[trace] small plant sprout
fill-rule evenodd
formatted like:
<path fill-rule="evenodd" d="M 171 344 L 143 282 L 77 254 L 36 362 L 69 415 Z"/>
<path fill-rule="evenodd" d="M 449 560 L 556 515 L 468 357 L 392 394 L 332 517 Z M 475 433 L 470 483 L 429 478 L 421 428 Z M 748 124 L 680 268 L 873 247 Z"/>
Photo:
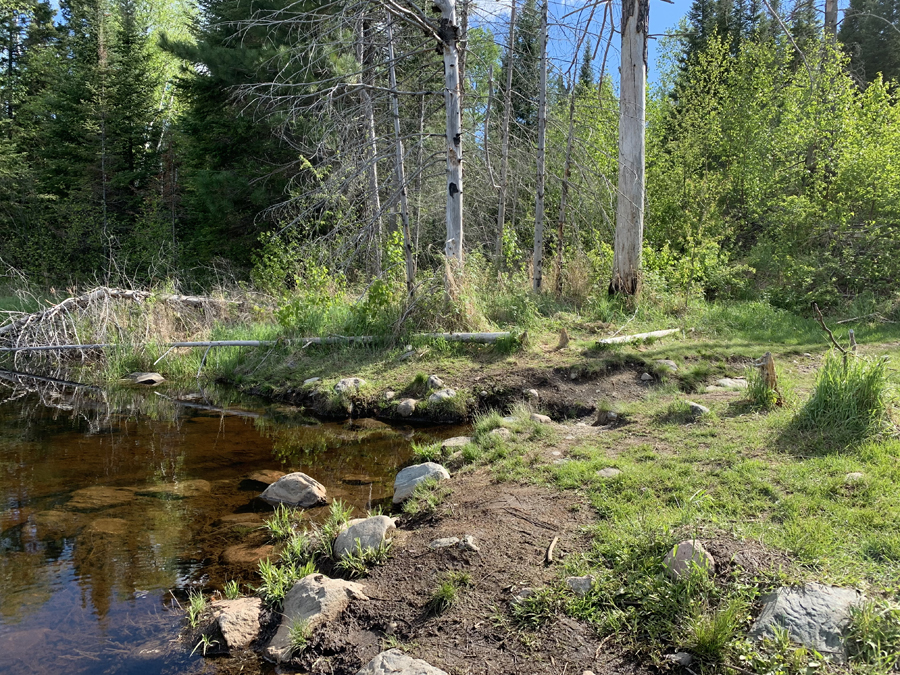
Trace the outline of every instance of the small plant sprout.
<path fill-rule="evenodd" d="M 336 566 L 340 570 L 352 578 L 364 576 L 372 566 L 384 564 L 387 560 L 392 544 L 392 540 L 385 540 L 376 548 L 369 547 L 363 548 L 359 540 L 356 540 L 356 550 L 345 554 Z"/>
<path fill-rule="evenodd" d="M 283 504 L 279 504 L 275 509 L 273 515 L 266 521 L 265 526 L 273 540 L 280 541 L 290 538 L 295 533 L 293 520 L 294 510 Z"/>
<path fill-rule="evenodd" d="M 197 649 L 201 649 L 201 654 L 205 657 L 208 650 L 214 646 L 219 644 L 218 640 L 213 639 L 209 634 L 201 634 L 197 643 L 191 652 L 192 657 L 196 653 Z"/>
<path fill-rule="evenodd" d="M 192 591 L 189 596 L 189 605 L 187 611 L 187 616 L 189 624 L 192 628 L 196 628 L 199 624 L 200 618 L 207 605 L 207 601 L 202 592 L 196 591 Z"/>
<path fill-rule="evenodd" d="M 454 605 L 459 599 L 461 589 L 471 585 L 472 581 L 469 573 L 460 571 L 450 571 L 439 582 L 431 597 L 426 605 L 426 611 L 430 614 L 436 615 L 444 612 Z"/>
<path fill-rule="evenodd" d="M 230 580 L 225 583 L 224 588 L 224 592 L 225 598 L 231 600 L 236 599 L 240 597 L 240 587 L 239 583 L 235 580 Z"/>
<path fill-rule="evenodd" d="M 296 655 L 304 650 L 308 644 L 311 633 L 310 623 L 306 620 L 294 619 L 291 623 L 289 629 L 289 644 L 292 655 Z"/>

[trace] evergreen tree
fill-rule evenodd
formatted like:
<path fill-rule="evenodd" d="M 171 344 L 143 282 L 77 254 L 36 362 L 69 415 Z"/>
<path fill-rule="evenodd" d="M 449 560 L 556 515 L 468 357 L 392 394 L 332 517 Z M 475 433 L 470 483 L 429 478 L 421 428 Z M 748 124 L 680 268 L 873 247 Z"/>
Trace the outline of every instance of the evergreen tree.
<path fill-rule="evenodd" d="M 880 72 L 885 79 L 900 79 L 900 7 L 900 0 L 850 0 L 849 8 L 845 12 L 838 36 L 851 55 L 851 69 L 861 82 L 872 82 Z"/>
<path fill-rule="evenodd" d="M 585 44 L 578 77 L 578 85 L 580 90 L 584 91 L 593 87 L 594 83 L 594 74 L 592 64 L 592 53 L 590 40 L 588 39 Z"/>
<path fill-rule="evenodd" d="M 525 0 L 517 21 L 511 62 L 513 70 L 512 77 L 512 115 L 511 134 L 521 139 L 531 141 L 536 137 L 538 110 L 538 94 L 540 75 L 540 13 L 535 0 Z"/>

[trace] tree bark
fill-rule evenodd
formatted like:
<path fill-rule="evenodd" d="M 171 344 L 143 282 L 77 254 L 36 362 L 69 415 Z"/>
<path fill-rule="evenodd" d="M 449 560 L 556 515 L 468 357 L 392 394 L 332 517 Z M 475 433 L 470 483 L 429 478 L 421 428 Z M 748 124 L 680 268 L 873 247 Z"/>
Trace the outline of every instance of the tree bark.
<path fill-rule="evenodd" d="M 439 31 L 443 53 L 445 81 L 444 91 L 446 115 L 447 168 L 446 237 L 445 253 L 448 263 L 448 274 L 453 275 L 461 270 L 463 262 L 463 192 L 462 151 L 461 138 L 462 134 L 459 68 L 460 57 L 459 44 L 459 33 L 454 0 L 435 0 L 435 4 L 441 11 L 441 19 Z M 448 289 L 452 284 L 452 279 L 448 278 Z"/>
<path fill-rule="evenodd" d="M 374 217 L 373 228 L 373 238 L 375 242 L 375 274 L 380 277 L 383 270 L 381 250 L 382 225 L 377 166 L 377 149 L 374 114 L 374 108 L 368 87 L 362 87 L 360 94 L 364 111 L 366 134 L 365 159 L 367 166 L 371 208 Z M 369 20 L 364 18 L 361 22 L 357 46 L 357 56 L 361 69 L 361 80 L 363 84 L 372 85 L 373 73 L 369 66 L 371 60 L 368 55 L 368 43 L 371 39 L 371 32 L 369 28 Z"/>
<path fill-rule="evenodd" d="M 827 37 L 833 40 L 836 36 L 837 30 L 838 4 L 838 0 L 825 0 L 825 14 L 824 29 Z"/>
<path fill-rule="evenodd" d="M 621 39 L 621 68 L 619 136 L 618 187 L 613 273 L 608 293 L 633 295 L 639 292 L 645 191 L 645 101 L 647 62 L 647 36 L 649 24 L 649 0 L 623 0 Z"/>
<path fill-rule="evenodd" d="M 512 76 L 513 72 L 513 48 L 515 36 L 516 2 L 512 0 L 507 48 L 507 61 L 506 84 L 504 95 L 503 115 L 501 130 L 501 172 L 498 199 L 497 237 L 495 256 L 498 263 L 502 260 L 508 180 L 509 156 L 509 129 L 511 110 Z"/>
<path fill-rule="evenodd" d="M 556 287 L 555 291 L 558 298 L 562 295 L 563 287 L 564 230 L 567 212 L 567 202 L 571 169 L 571 161 L 574 138 L 574 119 L 576 100 L 576 88 L 573 82 L 571 86 L 569 111 L 568 130 L 560 199 L 557 238 L 557 264 Z"/>
<path fill-rule="evenodd" d="M 391 101 L 393 122 L 395 138 L 396 172 L 399 193 L 400 209 L 406 275 L 407 297 L 413 297 L 415 269 L 413 257 L 413 250 L 411 241 L 406 181 L 404 166 L 404 153 L 401 135 L 396 73 L 392 23 L 392 17 L 388 14 L 387 21 L 388 53 L 390 86 L 392 90 Z"/>
<path fill-rule="evenodd" d="M 547 28 L 548 0 L 544 0 L 541 11 L 540 48 L 540 71 L 537 146 L 537 169 L 534 238 L 533 269 L 533 291 L 538 292 L 542 287 L 542 272 L 544 233 L 545 160 L 547 67 Z"/>

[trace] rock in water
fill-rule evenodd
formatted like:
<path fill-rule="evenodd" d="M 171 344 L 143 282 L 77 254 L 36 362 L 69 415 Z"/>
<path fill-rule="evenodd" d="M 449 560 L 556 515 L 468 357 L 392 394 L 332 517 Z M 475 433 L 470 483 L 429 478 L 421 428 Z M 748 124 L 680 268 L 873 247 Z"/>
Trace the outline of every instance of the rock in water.
<path fill-rule="evenodd" d="M 437 668 L 420 659 L 415 659 L 403 653 L 398 649 L 392 649 L 379 654 L 360 670 L 356 675 L 448 675 L 445 671 Z"/>
<path fill-rule="evenodd" d="M 703 569 L 709 572 L 713 572 L 715 568 L 715 561 L 711 555 L 698 540 L 687 540 L 679 543 L 666 555 L 663 563 L 670 577 L 679 578 L 685 575 L 695 566 Z"/>
<path fill-rule="evenodd" d="M 149 386 L 155 386 L 165 381 L 165 379 L 161 374 L 153 372 L 135 372 L 130 374 L 125 378 L 137 384 Z"/>
<path fill-rule="evenodd" d="M 347 394 L 356 393 L 366 384 L 365 380 L 355 377 L 345 378 L 336 383 L 333 390 L 338 394 Z"/>
<path fill-rule="evenodd" d="M 385 541 L 389 532 L 395 529 L 395 520 L 389 517 L 381 515 L 363 519 L 353 519 L 348 522 L 348 527 L 336 537 L 333 548 L 335 556 L 342 558 L 349 554 L 356 553 L 360 550 L 364 551 L 378 549 Z"/>
<path fill-rule="evenodd" d="M 230 650 L 246 649 L 257 636 L 260 629 L 259 617 L 262 607 L 262 602 L 260 598 L 247 597 L 231 600 L 219 600 L 212 603 L 212 611 L 226 644 L 226 647 Z"/>
<path fill-rule="evenodd" d="M 146 496 L 161 499 L 180 499 L 199 496 L 211 492 L 211 485 L 208 481 L 201 479 L 196 479 L 173 483 L 167 483 L 140 488 L 135 492 L 139 496 Z"/>
<path fill-rule="evenodd" d="M 74 491 L 70 500 L 66 505 L 67 510 L 84 511 L 93 511 L 123 504 L 134 499 L 134 490 L 129 488 L 123 488 L 100 486 L 94 486 Z"/>
<path fill-rule="evenodd" d="M 277 662 L 283 662 L 291 659 L 290 628 L 296 622 L 303 622 L 311 632 L 323 623 L 337 619 L 353 599 L 368 600 L 363 592 L 364 588 L 361 584 L 329 578 L 319 574 L 312 574 L 297 582 L 286 594 L 283 605 L 281 623 L 264 653 L 267 658 Z"/>
<path fill-rule="evenodd" d="M 422 464 L 412 466 L 405 468 L 398 473 L 395 479 L 394 490 L 393 503 L 396 504 L 400 503 L 412 495 L 417 485 L 422 482 L 431 478 L 438 480 L 449 479 L 450 475 L 444 467 L 439 464 L 432 462 L 427 462 Z"/>
<path fill-rule="evenodd" d="M 412 415 L 415 410 L 418 401 L 416 399 L 408 398 L 400 401 L 397 407 L 397 413 L 403 417 L 408 417 Z"/>
<path fill-rule="evenodd" d="M 326 490 L 324 486 L 307 475 L 301 472 L 295 472 L 286 475 L 270 485 L 261 495 L 262 500 L 275 504 L 280 503 L 306 508 L 326 503 Z"/>
<path fill-rule="evenodd" d="M 792 640 L 816 650 L 840 663 L 846 663 L 847 657 L 842 637 L 850 619 L 850 608 L 863 601 L 863 595 L 856 589 L 829 586 L 817 583 L 809 583 L 802 587 L 783 587 L 764 597 L 762 610 L 750 633 L 751 637 L 774 636 L 774 627 L 779 626 L 787 630 Z"/>

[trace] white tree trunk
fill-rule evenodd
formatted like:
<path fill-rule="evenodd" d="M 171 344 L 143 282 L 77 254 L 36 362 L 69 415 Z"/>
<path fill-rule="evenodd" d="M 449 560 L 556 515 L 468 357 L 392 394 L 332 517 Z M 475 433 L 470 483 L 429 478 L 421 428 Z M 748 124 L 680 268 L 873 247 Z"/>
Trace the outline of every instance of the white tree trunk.
<path fill-rule="evenodd" d="M 367 165 L 371 210 L 374 218 L 373 227 L 373 238 L 375 242 L 375 271 L 377 276 L 381 276 L 382 272 L 381 239 L 382 226 L 377 165 L 377 150 L 374 115 L 374 108 L 368 88 L 363 87 L 360 94 L 365 118 L 366 134 L 365 160 Z M 367 43 L 371 38 L 367 19 L 363 19 L 360 23 L 357 47 L 357 57 L 362 72 L 361 79 L 364 84 L 371 84 L 372 75 L 368 67 L 367 48 Z"/>
<path fill-rule="evenodd" d="M 824 27 L 826 36 L 833 39 L 836 35 L 837 30 L 838 6 L 838 0 L 825 0 L 825 16 Z"/>
<path fill-rule="evenodd" d="M 543 0 L 541 12 L 540 47 L 541 56 L 540 69 L 537 148 L 537 171 L 534 236 L 533 273 L 533 289 L 536 293 L 542 289 L 542 274 L 544 230 L 545 162 L 546 114 L 547 64 L 547 30 L 548 0 Z"/>
<path fill-rule="evenodd" d="M 451 272 L 461 270 L 463 261 L 463 198 L 461 100 L 461 92 L 459 74 L 459 33 L 454 0 L 435 0 L 435 4 L 441 11 L 441 23 L 438 31 L 443 51 L 445 78 L 446 138 L 447 144 L 447 175 L 446 238 L 445 253 L 449 263 L 448 268 Z"/>
<path fill-rule="evenodd" d="M 621 31 L 621 53 L 618 188 L 613 270 L 609 292 L 633 295 L 639 291 L 645 191 L 645 101 L 647 62 L 647 36 L 649 20 L 649 0 L 623 0 Z"/>
<path fill-rule="evenodd" d="M 495 255 L 498 262 L 502 259 L 508 180 L 509 154 L 509 129 L 511 110 L 512 76 L 513 72 L 513 48 L 515 36 L 516 2 L 512 0 L 507 48 L 507 67 L 501 133 L 501 167 L 500 184 L 498 194 L 497 238 Z"/>
<path fill-rule="evenodd" d="M 576 102 L 576 88 L 574 83 L 571 84 L 567 140 L 561 189 L 559 209 L 557 241 L 557 264 L 556 287 L 555 291 L 558 297 L 562 295 L 563 287 L 564 230 L 567 213 L 567 202 L 571 169 L 572 151 L 574 139 L 574 118 Z"/>
<path fill-rule="evenodd" d="M 395 136 L 396 174 L 399 193 L 401 221 L 406 272 L 407 297 L 413 296 L 415 269 L 410 231 L 406 181 L 404 165 L 404 152 L 401 134 L 395 63 L 395 53 L 393 40 L 392 17 L 388 14 L 387 21 L 389 76 L 390 86 L 392 90 L 391 99 L 393 123 Z"/>

